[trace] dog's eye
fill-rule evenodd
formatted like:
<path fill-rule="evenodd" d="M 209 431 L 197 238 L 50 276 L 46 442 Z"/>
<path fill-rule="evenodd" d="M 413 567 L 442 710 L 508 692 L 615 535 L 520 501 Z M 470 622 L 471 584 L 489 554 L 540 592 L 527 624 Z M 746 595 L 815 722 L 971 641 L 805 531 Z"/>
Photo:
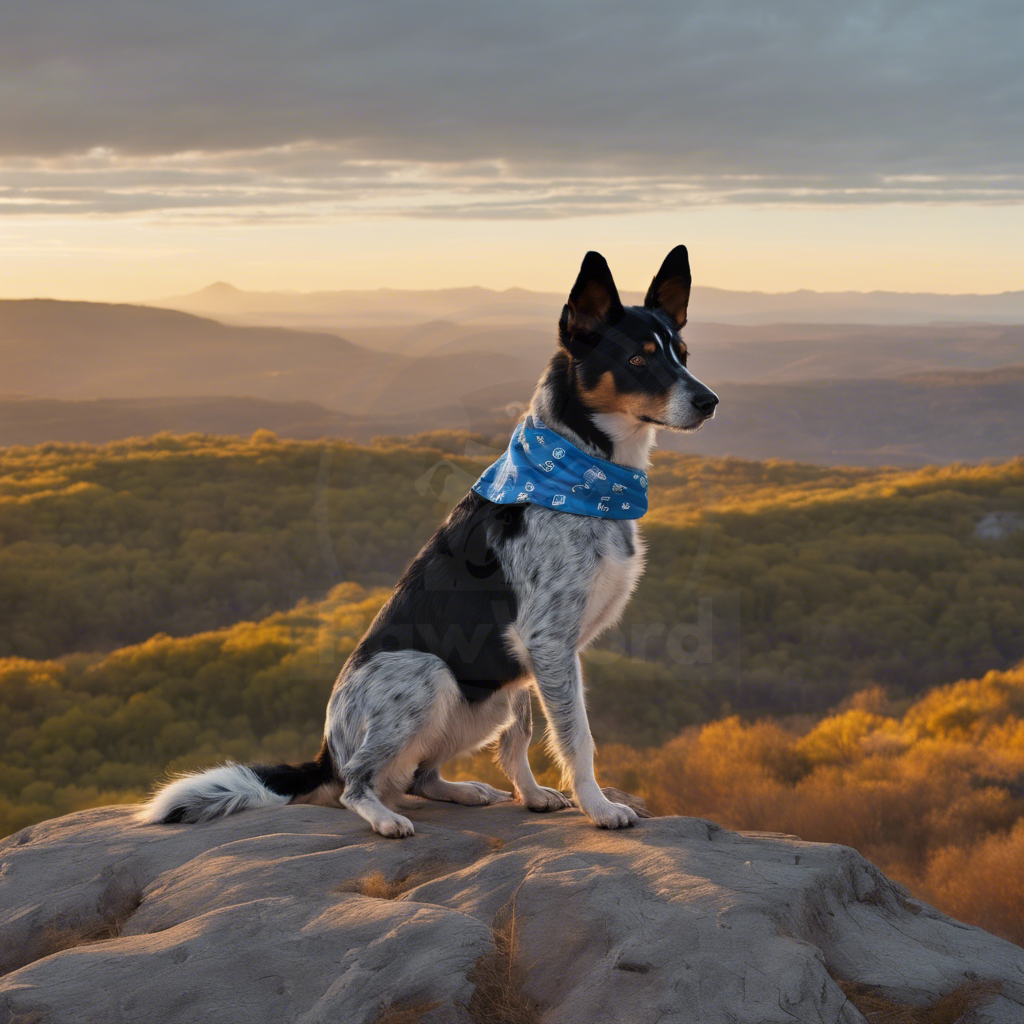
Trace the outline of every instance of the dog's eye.
<path fill-rule="evenodd" d="M 646 365 L 647 361 L 644 356 L 638 355 L 634 355 L 630 360 L 631 365 L 640 366 Z"/>

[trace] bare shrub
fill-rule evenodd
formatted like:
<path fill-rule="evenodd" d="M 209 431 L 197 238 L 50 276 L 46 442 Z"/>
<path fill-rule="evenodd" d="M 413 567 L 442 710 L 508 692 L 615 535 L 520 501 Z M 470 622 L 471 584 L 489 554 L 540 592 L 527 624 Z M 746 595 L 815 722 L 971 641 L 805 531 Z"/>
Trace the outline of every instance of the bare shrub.
<path fill-rule="evenodd" d="M 493 950 L 481 957 L 468 977 L 476 987 L 467 1008 L 475 1024 L 540 1024 L 539 1008 L 522 992 L 527 973 L 519 955 L 514 896 L 495 916 L 491 927 L 494 944 Z"/>
<path fill-rule="evenodd" d="M 977 1019 L 972 1011 L 999 993 L 999 986 L 995 984 L 965 984 L 941 997 L 929 1006 L 917 1007 L 897 1002 L 881 994 L 877 988 L 856 983 L 839 981 L 839 985 L 849 1001 L 861 1012 L 870 1024 L 973 1024 Z"/>
<path fill-rule="evenodd" d="M 430 1002 L 415 1000 L 393 1004 L 384 1008 L 378 1016 L 373 1020 L 372 1024 L 420 1024 L 430 1012 L 436 1009 L 442 1004 L 438 1001 Z"/>
<path fill-rule="evenodd" d="M 335 892 L 350 892 L 377 899 L 393 900 L 411 889 L 446 873 L 451 868 L 446 862 L 435 860 L 425 860 L 414 869 L 390 879 L 382 871 L 374 871 L 355 879 L 345 881 L 335 888 Z"/>

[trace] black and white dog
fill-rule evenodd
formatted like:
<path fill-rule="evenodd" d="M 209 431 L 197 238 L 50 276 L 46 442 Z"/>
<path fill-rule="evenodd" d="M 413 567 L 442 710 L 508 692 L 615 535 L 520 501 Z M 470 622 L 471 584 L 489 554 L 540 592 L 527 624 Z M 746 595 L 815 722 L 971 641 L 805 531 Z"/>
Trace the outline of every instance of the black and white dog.
<path fill-rule="evenodd" d="M 497 758 L 522 804 L 534 811 L 558 810 L 570 805 L 563 793 L 537 785 L 526 756 L 532 736 L 531 692 L 537 696 L 549 723 L 549 740 L 578 806 L 597 827 L 622 828 L 638 820 L 631 808 L 608 800 L 595 780 L 593 742 L 586 713 L 579 652 L 619 618 L 644 568 L 644 544 L 635 521 L 592 517 L 530 503 L 495 504 L 471 490 L 411 563 L 392 594 L 342 669 L 328 703 L 323 747 L 315 760 L 299 766 L 227 765 L 179 777 L 156 792 L 142 814 L 151 823 L 200 822 L 247 808 L 300 802 L 347 807 L 362 816 L 379 834 L 395 837 L 413 835 L 413 822 L 392 808 L 403 793 L 474 806 L 512 799 L 512 794 L 478 782 L 450 782 L 439 769 L 454 756 L 497 742 Z M 678 246 L 666 258 L 640 307 L 623 307 L 604 257 L 588 252 L 559 321 L 559 345 L 534 394 L 530 414 L 581 452 L 644 473 L 659 427 L 692 432 L 713 416 L 718 398 L 686 369 L 687 351 L 679 333 L 686 322 L 691 277 L 686 247 Z"/>

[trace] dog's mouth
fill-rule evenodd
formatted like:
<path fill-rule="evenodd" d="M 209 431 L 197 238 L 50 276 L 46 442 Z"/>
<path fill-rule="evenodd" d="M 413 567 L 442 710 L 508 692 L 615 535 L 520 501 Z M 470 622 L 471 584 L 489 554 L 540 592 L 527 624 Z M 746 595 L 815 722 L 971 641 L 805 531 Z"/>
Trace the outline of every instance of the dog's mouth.
<path fill-rule="evenodd" d="M 694 433 L 701 429 L 708 420 L 714 417 L 714 410 L 710 414 L 702 415 L 696 420 L 691 423 L 681 424 L 674 424 L 659 420 L 642 414 L 639 419 L 643 422 L 677 432 L 686 433 Z"/>

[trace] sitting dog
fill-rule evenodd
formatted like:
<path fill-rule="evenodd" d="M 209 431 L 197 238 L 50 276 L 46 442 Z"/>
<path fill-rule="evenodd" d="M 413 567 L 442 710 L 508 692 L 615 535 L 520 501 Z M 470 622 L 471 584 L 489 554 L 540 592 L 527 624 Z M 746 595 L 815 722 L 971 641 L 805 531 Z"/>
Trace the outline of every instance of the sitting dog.
<path fill-rule="evenodd" d="M 531 693 L 536 695 L 548 721 L 550 743 L 578 806 L 599 828 L 622 828 L 637 822 L 633 809 L 607 799 L 595 780 L 593 742 L 586 713 L 579 652 L 603 630 L 617 622 L 644 568 L 644 544 L 636 523 L 647 509 L 647 470 L 657 428 L 692 432 L 713 416 L 719 398 L 689 372 L 680 330 L 686 323 L 691 280 L 687 250 L 681 245 L 668 254 L 640 307 L 623 307 L 605 259 L 595 251 L 587 254 L 559 321 L 559 345 L 506 452 L 478 481 L 409 566 L 397 587 L 343 667 L 328 702 L 323 747 L 315 760 L 298 766 L 227 765 L 178 777 L 156 793 L 142 815 L 150 823 L 200 822 L 250 807 L 305 803 L 348 807 L 383 836 L 412 836 L 414 824 L 393 808 L 402 793 L 474 806 L 508 800 L 512 794 L 478 782 L 445 780 L 439 772 L 445 761 L 497 741 L 497 759 L 524 805 L 535 812 L 557 810 L 570 805 L 563 793 L 537 784 L 527 758 L 532 735 Z"/>

